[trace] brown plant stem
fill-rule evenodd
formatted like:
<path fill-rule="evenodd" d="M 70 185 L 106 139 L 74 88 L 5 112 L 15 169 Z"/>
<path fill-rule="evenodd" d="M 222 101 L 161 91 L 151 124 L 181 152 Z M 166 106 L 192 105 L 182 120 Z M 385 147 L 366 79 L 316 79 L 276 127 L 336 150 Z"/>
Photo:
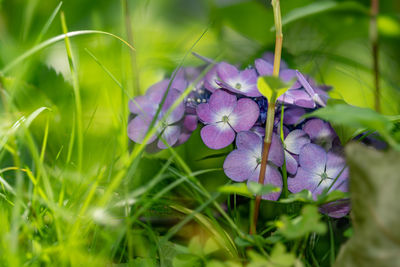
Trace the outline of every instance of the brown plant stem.
<path fill-rule="evenodd" d="M 377 21 L 377 17 L 379 10 L 379 0 L 371 0 L 371 6 L 370 29 L 370 40 L 372 48 L 373 65 L 374 77 L 375 92 L 374 97 L 375 103 L 374 101 L 375 110 L 378 112 L 382 111 L 381 110 L 380 97 L 380 87 L 379 76 L 380 78 L 379 69 L 379 55 L 378 38 Z"/>
<path fill-rule="evenodd" d="M 266 169 L 267 167 L 269 152 L 271 146 L 273 129 L 274 124 L 275 110 L 276 95 L 275 93 L 271 99 L 270 98 L 268 104 L 266 125 L 264 142 L 263 144 L 262 155 L 259 178 L 258 183 L 264 185 Z M 274 59 L 273 72 L 273 76 L 279 77 L 280 65 L 282 48 L 283 38 L 282 29 L 280 8 L 280 4 L 279 0 L 272 0 L 272 4 L 274 13 L 274 17 L 276 33 L 276 38 Z M 256 234 L 256 227 L 258 219 L 261 200 L 261 195 L 257 195 L 255 200 L 255 204 L 253 216 L 250 228 L 250 234 Z"/>

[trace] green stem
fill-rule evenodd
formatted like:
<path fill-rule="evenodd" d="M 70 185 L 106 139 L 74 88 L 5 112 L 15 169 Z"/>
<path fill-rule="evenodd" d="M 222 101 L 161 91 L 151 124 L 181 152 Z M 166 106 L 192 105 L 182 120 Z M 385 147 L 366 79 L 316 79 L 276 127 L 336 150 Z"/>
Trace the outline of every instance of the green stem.
<path fill-rule="evenodd" d="M 275 104 L 277 96 L 275 92 L 269 101 L 267 113 L 267 117 L 265 135 L 263 146 L 262 156 L 258 183 L 263 185 L 265 180 L 265 175 L 266 171 L 269 152 L 271 146 L 275 113 Z M 273 8 L 276 33 L 275 53 L 274 57 L 273 76 L 279 77 L 280 63 L 281 59 L 282 43 L 283 39 L 280 6 L 279 0 L 272 0 L 272 4 Z M 260 203 L 261 203 L 261 195 L 256 196 L 254 211 L 252 221 L 250 225 L 250 234 L 256 234 L 256 227 L 258 219 Z"/>

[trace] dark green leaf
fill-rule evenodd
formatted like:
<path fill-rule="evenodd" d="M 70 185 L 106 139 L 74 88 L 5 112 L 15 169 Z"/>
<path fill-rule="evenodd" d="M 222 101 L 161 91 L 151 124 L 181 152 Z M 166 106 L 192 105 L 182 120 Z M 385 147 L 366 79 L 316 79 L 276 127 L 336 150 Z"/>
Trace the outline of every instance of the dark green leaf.
<path fill-rule="evenodd" d="M 354 233 L 352 237 L 342 248 L 339 254 L 335 266 L 345 267 L 360 266 L 376 266 L 383 267 L 400 266 L 400 231 L 398 231 L 400 223 L 400 206 L 398 201 L 400 189 L 400 164 L 399 166 L 400 153 L 396 151 L 380 152 L 357 143 L 347 145 L 346 150 L 347 161 L 350 168 L 350 189 L 352 204 L 352 216 L 354 228 Z"/>

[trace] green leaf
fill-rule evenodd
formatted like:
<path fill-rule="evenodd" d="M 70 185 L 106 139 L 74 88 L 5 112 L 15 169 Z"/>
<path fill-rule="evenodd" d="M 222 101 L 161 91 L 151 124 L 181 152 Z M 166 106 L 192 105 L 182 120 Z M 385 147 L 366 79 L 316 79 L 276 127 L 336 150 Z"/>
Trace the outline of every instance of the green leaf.
<path fill-rule="evenodd" d="M 394 126 L 393 122 L 387 117 L 376 112 L 371 109 L 358 107 L 346 104 L 337 100 L 329 100 L 327 106 L 305 115 L 304 118 L 317 117 L 330 122 L 334 125 L 336 125 L 335 130 L 338 129 L 337 125 L 344 126 L 343 131 L 338 133 L 338 134 L 342 135 L 341 140 L 344 144 L 351 138 L 367 129 L 379 132 L 385 140 L 392 145 L 396 145 L 390 135 L 391 131 Z"/>
<path fill-rule="evenodd" d="M 293 266 L 296 262 L 296 256 L 293 254 L 286 251 L 286 247 L 282 244 L 281 243 L 277 243 L 274 247 L 271 252 L 270 257 L 267 258 L 259 254 L 252 250 L 248 252 L 249 257 L 251 260 L 249 264 L 246 266 L 251 267 L 274 267 L 278 266 L 283 267 L 288 267 Z M 301 265 L 295 265 L 298 266 L 303 266 Z"/>
<path fill-rule="evenodd" d="M 326 232 L 326 225 L 320 221 L 321 216 L 319 212 L 317 207 L 312 205 L 304 206 L 301 212 L 301 215 L 297 217 L 292 219 L 285 215 L 282 216 L 280 220 L 275 223 L 278 228 L 278 232 L 290 240 L 297 239 L 305 236 L 313 232 L 317 233 L 322 234 Z"/>
<path fill-rule="evenodd" d="M 185 267 L 189 266 L 196 267 L 202 267 L 203 265 L 201 258 L 196 255 L 188 254 L 179 254 L 181 255 L 177 255 L 173 260 L 173 267 Z"/>
<path fill-rule="evenodd" d="M 271 76 L 262 76 L 258 78 L 257 85 L 259 92 L 264 96 L 271 102 L 275 102 L 277 98 L 283 94 L 291 87 L 292 83 L 290 81 L 289 83 L 282 81 L 279 77 Z"/>
<path fill-rule="evenodd" d="M 287 198 L 279 200 L 280 202 L 285 203 L 291 203 L 299 201 L 300 202 L 312 202 L 313 200 L 313 198 L 311 192 L 308 190 L 304 189 L 298 193 L 290 194 Z"/>
<path fill-rule="evenodd" d="M 271 184 L 262 185 L 256 182 L 251 182 L 248 184 L 248 188 L 251 193 L 255 195 L 266 195 L 273 192 L 279 192 L 280 189 L 277 187 Z"/>
<path fill-rule="evenodd" d="M 222 186 L 218 188 L 218 191 L 222 193 L 232 194 L 236 194 L 248 197 L 252 197 L 254 196 L 252 192 L 249 189 L 246 183 L 234 183 L 236 184 L 226 185 Z"/>
<path fill-rule="evenodd" d="M 345 150 L 351 176 L 350 183 L 350 194 L 352 202 L 352 216 L 354 231 L 353 235 L 341 249 L 336 262 L 335 266 L 345 267 L 360 266 L 377 266 L 381 267 L 400 266 L 400 231 L 398 231 L 400 223 L 400 206 L 398 201 L 400 189 L 400 167 L 399 163 L 400 153 L 396 151 L 381 152 L 358 143 L 348 144 Z"/>
<path fill-rule="evenodd" d="M 317 202 L 318 204 L 322 204 L 332 202 L 341 199 L 347 198 L 349 197 L 349 193 L 336 190 L 328 192 L 328 188 L 326 188 L 321 194 L 317 196 Z"/>
<path fill-rule="evenodd" d="M 293 10 L 286 14 L 282 19 L 282 26 L 298 20 L 311 16 L 331 11 L 338 10 L 345 10 L 358 11 L 364 14 L 368 14 L 368 9 L 361 4 L 354 1 L 339 2 L 333 1 L 318 1 L 310 4 Z M 270 30 L 274 30 L 273 26 Z"/>

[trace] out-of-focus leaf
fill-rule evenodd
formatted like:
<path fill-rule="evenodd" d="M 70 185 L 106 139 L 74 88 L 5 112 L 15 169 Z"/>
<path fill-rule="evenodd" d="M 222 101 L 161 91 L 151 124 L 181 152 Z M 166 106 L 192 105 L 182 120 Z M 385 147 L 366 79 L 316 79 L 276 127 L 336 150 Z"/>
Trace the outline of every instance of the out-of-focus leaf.
<path fill-rule="evenodd" d="M 236 184 L 226 185 L 222 186 L 218 188 L 218 191 L 222 193 L 235 194 L 236 194 L 248 197 L 253 197 L 253 194 L 249 189 L 246 183 L 234 183 Z"/>
<path fill-rule="evenodd" d="M 292 219 L 285 215 L 282 216 L 281 219 L 276 222 L 278 228 L 278 232 L 285 237 L 290 240 L 300 238 L 308 234 L 313 232 L 317 233 L 322 234 L 326 232 L 326 225 L 320 221 L 321 216 L 316 207 L 312 205 L 304 206 L 301 212 L 301 215 L 297 217 Z"/>
<path fill-rule="evenodd" d="M 249 190 L 252 194 L 257 195 L 266 195 L 273 192 L 279 192 L 280 189 L 277 187 L 271 184 L 262 185 L 258 183 L 254 182 L 250 182 L 248 185 Z"/>
<path fill-rule="evenodd" d="M 215 16 L 217 19 L 221 19 L 225 25 L 229 25 L 231 27 L 236 31 L 245 36 L 254 40 L 264 43 L 271 38 L 265 31 L 273 21 L 273 15 L 272 11 L 268 9 L 266 4 L 262 2 L 250 1 L 245 1 L 247 2 L 237 3 L 232 5 L 217 9 Z"/>
<path fill-rule="evenodd" d="M 363 108 L 350 105 L 344 103 L 337 102 L 337 100 L 331 100 L 326 107 L 317 110 L 304 116 L 305 118 L 316 117 L 326 120 L 332 123 L 333 125 L 340 125 L 346 127 L 341 134 L 340 130 L 339 132 L 342 136 L 342 142 L 346 143 L 350 139 L 361 132 L 367 129 L 379 132 L 384 139 L 391 145 L 396 147 L 398 146 L 393 140 L 391 136 L 391 131 L 394 126 L 393 122 L 386 116 L 380 114 L 368 108 Z M 336 126 L 335 131 L 338 127 Z"/>
<path fill-rule="evenodd" d="M 232 257 L 236 257 L 238 254 L 237 249 L 234 242 L 229 235 L 220 225 L 216 224 L 203 214 L 198 213 L 194 215 L 195 220 L 200 224 L 208 231 L 209 231 L 216 241 L 220 247 L 225 249 Z M 192 214 L 193 210 L 188 209 L 182 206 L 175 204 L 170 207 L 182 213 L 187 214 Z"/>
<path fill-rule="evenodd" d="M 177 255 L 173 260 L 173 267 L 185 267 L 190 266 L 195 267 L 199 267 L 203 266 L 203 264 L 201 259 L 199 256 L 190 254 L 179 254 L 181 255 Z"/>
<path fill-rule="evenodd" d="M 400 206 L 398 201 L 400 189 L 400 164 L 399 166 L 400 153 L 395 151 L 381 152 L 357 143 L 347 145 L 346 150 L 347 161 L 350 168 L 350 188 L 352 204 L 352 214 L 354 233 L 347 243 L 342 247 L 337 259 L 335 266 L 345 267 L 360 266 L 378 266 L 383 267 L 396 266 L 400 266 L 400 233 L 399 229 L 400 221 Z"/>
<path fill-rule="evenodd" d="M 297 193 L 291 194 L 290 194 L 287 198 L 278 200 L 283 203 L 290 203 L 298 201 L 301 202 L 309 202 L 313 201 L 312 195 L 310 191 L 305 189 Z"/>
<path fill-rule="evenodd" d="M 262 76 L 258 78 L 257 85 L 259 92 L 269 100 L 275 102 L 277 98 L 283 94 L 291 87 L 291 83 L 282 81 L 279 77 L 271 76 Z"/>
<path fill-rule="evenodd" d="M 360 3 L 353 1 L 340 2 L 332 1 L 317 1 L 313 3 L 296 9 L 291 11 L 282 18 L 282 25 L 285 25 L 300 19 L 311 16 L 324 13 L 326 12 L 338 10 L 357 11 L 364 14 L 368 14 L 368 9 Z M 275 30 L 272 27 L 271 30 Z"/>
<path fill-rule="evenodd" d="M 286 251 L 286 249 L 284 245 L 280 243 L 277 243 L 274 247 L 271 252 L 270 257 L 267 258 L 259 254 L 252 250 L 248 252 L 248 254 L 251 260 L 249 264 L 246 266 L 251 267 L 274 267 L 278 266 L 285 267 L 289 267 L 294 266 L 296 262 L 296 256 Z M 301 265 L 295 265 L 297 266 L 303 266 Z"/>

